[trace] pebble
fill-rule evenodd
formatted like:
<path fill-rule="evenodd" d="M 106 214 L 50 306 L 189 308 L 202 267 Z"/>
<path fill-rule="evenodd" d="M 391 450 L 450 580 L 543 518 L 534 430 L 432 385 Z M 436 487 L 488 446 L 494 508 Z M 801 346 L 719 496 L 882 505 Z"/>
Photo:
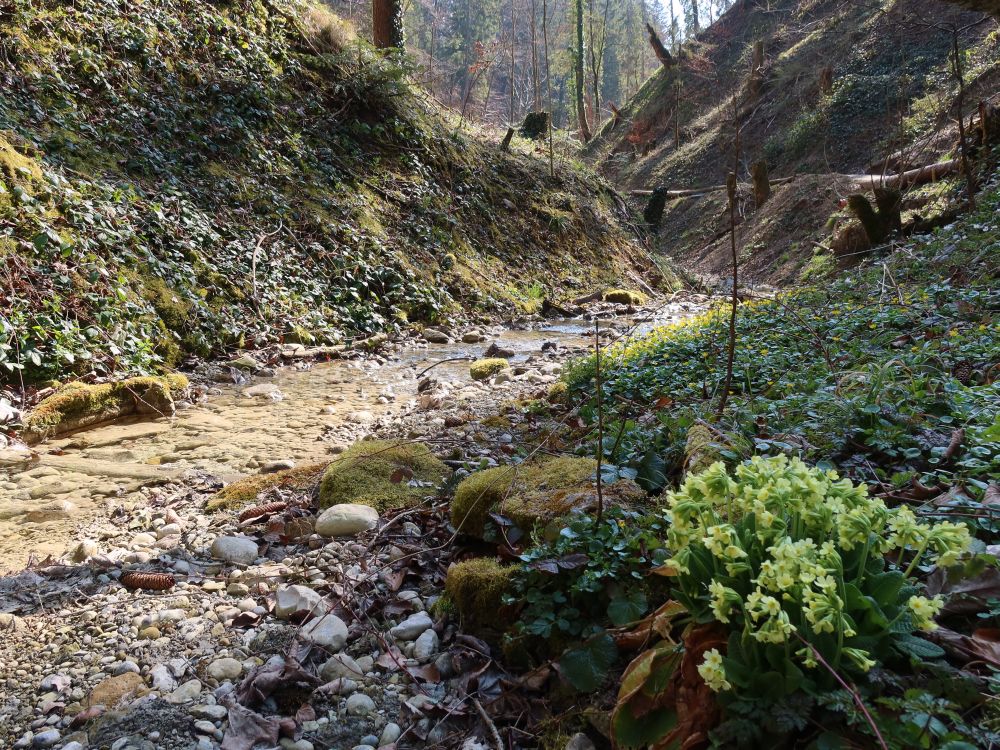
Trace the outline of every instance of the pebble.
<path fill-rule="evenodd" d="M 228 711 L 225 706 L 214 704 L 200 704 L 190 708 L 189 712 L 194 716 L 213 721 L 220 721 L 226 718 Z"/>
<path fill-rule="evenodd" d="M 174 704 L 188 703 L 194 700 L 200 695 L 201 689 L 201 682 L 195 678 L 184 683 L 164 698 L 168 702 Z"/>
<path fill-rule="evenodd" d="M 32 742 L 32 747 L 46 748 L 51 747 L 57 743 L 61 737 L 61 733 L 55 729 L 48 729 L 34 735 Z"/>
<path fill-rule="evenodd" d="M 432 627 L 424 631 L 414 642 L 413 654 L 413 658 L 423 661 L 428 660 L 437 653 L 439 646 L 439 637 Z"/>
<path fill-rule="evenodd" d="M 225 657 L 212 662 L 207 669 L 208 675 L 214 679 L 220 682 L 227 680 L 234 680 L 239 677 L 243 670 L 242 663 L 233 658 L 229 657 Z"/>
<path fill-rule="evenodd" d="M 579 732 L 572 736 L 566 743 L 564 750 L 596 750 L 595 745 L 591 739 L 586 734 Z"/>
<path fill-rule="evenodd" d="M 150 670 L 150 678 L 153 689 L 161 693 L 169 693 L 176 689 L 177 683 L 168 666 L 164 664 L 156 664 Z"/>
<path fill-rule="evenodd" d="M 405 620 L 391 629 L 390 634 L 395 638 L 401 640 L 414 640 L 429 628 L 433 627 L 433 622 L 430 617 L 426 612 L 420 612 L 410 616 Z"/>
<path fill-rule="evenodd" d="M 389 745 L 395 743 L 401 735 L 402 731 L 398 724 L 390 722 L 385 725 L 378 740 L 378 745 L 381 746 Z"/>
<path fill-rule="evenodd" d="M 211 547 L 211 553 L 213 558 L 236 564 L 250 565 L 257 559 L 259 552 L 257 544 L 252 539 L 242 536 L 222 536 L 215 539 Z"/>
<path fill-rule="evenodd" d="M 317 592 L 305 586 L 299 585 L 290 585 L 292 586 L 279 587 L 276 593 L 275 614 L 279 619 L 287 619 L 298 611 L 314 612 L 321 606 L 322 598 Z"/>
<path fill-rule="evenodd" d="M 305 625 L 300 631 L 302 636 L 309 641 L 332 651 L 338 651 L 343 648 L 346 643 L 348 635 L 347 625 L 337 616 L 327 613 L 316 618 Z"/>
<path fill-rule="evenodd" d="M 350 656 L 343 653 L 334 655 L 323 664 L 320 669 L 320 676 L 326 682 L 330 682 L 338 678 L 349 678 L 353 680 L 363 679 L 364 675 L 364 671 L 360 665 Z"/>
<path fill-rule="evenodd" d="M 346 709 L 348 714 L 358 716 L 365 716 L 375 711 L 376 707 L 374 701 L 370 697 L 363 693 L 355 693 L 346 700 Z"/>
<path fill-rule="evenodd" d="M 328 537 L 355 535 L 371 529 L 377 525 L 379 517 L 378 511 L 370 506 L 358 504 L 339 504 L 322 511 L 315 524 L 315 533 Z"/>

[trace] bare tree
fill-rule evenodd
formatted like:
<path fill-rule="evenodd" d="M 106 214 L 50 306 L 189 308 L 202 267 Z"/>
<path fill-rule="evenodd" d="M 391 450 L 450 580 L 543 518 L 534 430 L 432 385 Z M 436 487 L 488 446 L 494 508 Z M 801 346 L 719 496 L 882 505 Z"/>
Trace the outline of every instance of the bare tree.
<path fill-rule="evenodd" d="M 585 100 L 585 87 L 584 68 L 585 56 L 584 31 L 584 13 L 583 0 L 576 0 L 576 46 L 574 64 L 575 62 L 575 99 L 581 138 L 585 143 L 591 141 L 591 131 L 588 121 Z"/>
<path fill-rule="evenodd" d="M 404 45 L 403 5 L 401 0 L 372 0 L 373 43 L 377 48 L 382 49 L 397 48 L 402 49 Z"/>

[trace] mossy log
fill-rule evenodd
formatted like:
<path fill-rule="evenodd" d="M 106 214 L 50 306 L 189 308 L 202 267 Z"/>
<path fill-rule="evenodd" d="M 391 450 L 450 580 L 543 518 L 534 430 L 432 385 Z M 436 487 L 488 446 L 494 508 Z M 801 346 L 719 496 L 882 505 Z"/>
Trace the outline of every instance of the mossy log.
<path fill-rule="evenodd" d="M 608 290 L 604 294 L 604 300 L 611 303 L 638 306 L 644 304 L 647 300 L 646 296 L 640 292 L 631 290 L 621 289 Z"/>
<path fill-rule="evenodd" d="M 137 377 L 115 382 L 91 385 L 75 382 L 63 386 L 36 406 L 24 420 L 22 439 L 29 444 L 35 444 L 49 438 L 68 434 L 103 423 L 138 415 L 172 416 L 174 412 L 173 396 L 188 387 L 187 377 L 177 374 L 158 377 Z"/>

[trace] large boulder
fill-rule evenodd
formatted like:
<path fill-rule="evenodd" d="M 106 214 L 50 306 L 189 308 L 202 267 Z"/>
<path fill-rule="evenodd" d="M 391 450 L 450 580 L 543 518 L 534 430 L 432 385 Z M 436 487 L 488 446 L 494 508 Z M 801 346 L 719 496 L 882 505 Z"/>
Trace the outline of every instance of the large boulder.
<path fill-rule="evenodd" d="M 597 460 L 579 457 L 558 457 L 529 461 L 521 464 L 498 467 L 474 473 L 459 483 L 451 509 L 451 520 L 456 529 L 471 535 L 482 537 L 490 513 L 494 511 L 527 530 L 577 511 L 593 510 L 597 506 L 596 478 Z M 606 504 L 628 506 L 642 501 L 644 494 L 633 482 L 621 480 L 603 487 L 603 494 Z"/>
<path fill-rule="evenodd" d="M 357 442 L 327 468 L 320 485 L 319 502 L 321 509 L 343 504 L 358 504 L 371 506 L 380 512 L 413 504 L 434 491 L 450 474 L 450 469 L 423 444 L 399 441 L 371 441 Z"/>
<path fill-rule="evenodd" d="M 65 385 L 40 403 L 25 417 L 22 438 L 29 444 L 35 444 L 49 438 L 66 434 L 102 423 L 136 415 L 172 416 L 174 412 L 173 397 L 188 386 L 187 378 L 178 373 L 159 377 L 136 377 L 114 382 L 91 385 L 76 382 Z"/>

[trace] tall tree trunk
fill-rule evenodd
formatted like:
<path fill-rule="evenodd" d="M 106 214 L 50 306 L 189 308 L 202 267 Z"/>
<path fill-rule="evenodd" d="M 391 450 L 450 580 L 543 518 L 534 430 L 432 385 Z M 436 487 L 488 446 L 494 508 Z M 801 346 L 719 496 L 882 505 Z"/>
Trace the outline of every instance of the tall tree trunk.
<path fill-rule="evenodd" d="M 539 66 L 536 33 L 537 0 L 531 0 L 530 32 L 531 44 L 532 70 L 533 104 L 533 112 L 541 111 L 540 81 L 538 69 L 538 64 Z"/>
<path fill-rule="evenodd" d="M 554 137 L 553 133 L 554 125 L 554 114 L 552 105 L 551 84 L 551 79 L 549 65 L 548 24 L 547 0 L 542 0 L 543 14 L 542 18 L 543 28 L 543 34 L 545 70 L 546 95 L 547 107 L 549 111 L 548 126 L 549 158 L 549 165 L 550 177 L 554 177 Z"/>
<path fill-rule="evenodd" d="M 516 40 L 515 11 L 515 4 L 514 0 L 510 0 L 510 16 L 511 30 L 510 53 L 510 75 L 509 98 L 509 130 L 513 132 L 515 121 L 515 84 L 516 62 L 515 58 Z"/>
<path fill-rule="evenodd" d="M 583 0 L 576 0 L 576 34 L 577 40 L 575 59 L 575 98 L 581 138 L 585 143 L 591 141 L 591 133 L 587 117 L 585 98 L 584 60 L 585 62 Z"/>
<path fill-rule="evenodd" d="M 403 12 L 402 0 L 373 0 L 372 6 L 373 40 L 375 47 L 380 49 L 397 48 L 402 49 L 404 45 Z"/>

